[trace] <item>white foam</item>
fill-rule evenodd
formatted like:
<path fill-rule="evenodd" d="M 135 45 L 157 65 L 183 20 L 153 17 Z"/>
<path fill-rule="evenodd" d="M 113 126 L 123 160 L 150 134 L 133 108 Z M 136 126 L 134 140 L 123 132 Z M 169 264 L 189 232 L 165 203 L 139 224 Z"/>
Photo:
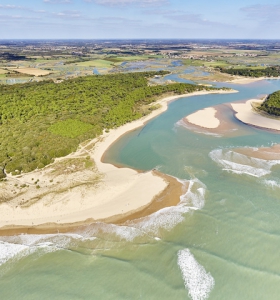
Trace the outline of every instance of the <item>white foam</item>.
<path fill-rule="evenodd" d="M 215 284 L 215 280 L 214 279 L 208 271 L 208 274 L 204 267 L 197 262 L 194 257 L 191 253 L 189 249 L 185 249 L 178 252 L 178 258 L 177 262 L 179 267 L 181 271 L 185 286 L 189 290 L 189 295 L 192 300 L 203 300 L 208 298 L 210 293 L 213 288 Z"/>
<path fill-rule="evenodd" d="M 206 128 L 199 128 L 199 126 L 196 126 L 188 124 L 181 119 L 182 120 L 177 121 L 174 125 L 174 129 L 176 129 L 176 127 L 183 127 L 189 130 L 193 131 L 197 133 L 199 133 L 216 137 L 222 137 L 222 135 L 220 134 L 214 133 L 209 131 L 208 132 Z"/>
<path fill-rule="evenodd" d="M 66 249 L 72 245 L 73 247 L 79 241 L 91 241 L 95 239 L 95 237 L 86 237 L 76 234 L 61 234 L 49 234 L 39 235 L 35 234 L 27 235 L 29 234 L 24 234 L 13 236 L 6 236 L 0 237 L 0 267 L 8 262 L 14 262 L 19 260 L 36 252 L 41 255 L 52 252 L 61 250 Z"/>
<path fill-rule="evenodd" d="M 280 164 L 280 160 L 265 160 L 251 157 L 241 154 L 235 152 L 231 150 L 215 149 L 209 153 L 210 158 L 223 168 L 223 170 L 238 174 L 245 174 L 256 177 L 261 177 L 267 175 L 271 173 L 271 168 L 275 165 Z"/>
<path fill-rule="evenodd" d="M 181 203 L 191 204 L 193 209 L 201 209 L 204 207 L 205 201 L 205 197 L 206 187 L 201 181 L 196 178 L 194 179 L 189 181 L 188 189 L 186 193 L 180 196 L 180 199 Z"/>
<path fill-rule="evenodd" d="M 276 188 L 280 188 L 280 183 L 274 180 L 265 180 L 263 181 L 265 185 L 269 187 L 274 189 Z"/>
<path fill-rule="evenodd" d="M 159 235 L 161 229 L 170 230 L 180 223 L 184 221 L 184 214 L 199 209 L 203 208 L 205 201 L 205 194 L 206 186 L 202 182 L 197 179 L 189 180 L 191 181 L 176 179 L 184 185 L 183 193 L 180 197 L 180 202 L 177 206 L 167 207 L 160 210 L 156 212 L 151 215 L 146 217 L 140 222 L 132 222 L 133 226 L 145 232 L 150 235 Z M 188 186 L 188 188 L 185 187 Z"/>
<path fill-rule="evenodd" d="M 10 259 L 12 259 L 19 255 L 23 253 L 27 253 L 25 252 L 28 251 L 29 247 L 24 245 L 11 244 L 9 243 L 4 242 L 0 242 L 0 265 L 4 264 L 5 263 Z"/>
<path fill-rule="evenodd" d="M 98 239 L 97 243 L 99 247 L 116 247 L 117 243 L 125 241 L 134 243 L 141 242 L 154 241 L 160 239 L 160 229 L 170 230 L 183 221 L 185 214 L 194 210 L 200 209 L 204 206 L 206 186 L 196 178 L 190 181 L 176 179 L 184 185 L 183 194 L 180 198 L 180 202 L 177 206 L 167 207 L 139 220 L 127 222 L 127 225 L 120 225 L 100 223 L 95 223 L 82 229 L 78 233 L 72 234 L 56 234 L 32 235 L 24 234 L 13 236 L 0 237 L 0 266 L 10 261 L 18 260 L 38 251 L 38 255 L 66 249 L 79 248 L 82 242 L 87 242 L 86 249 L 89 243 Z M 94 244 L 94 247 L 90 246 L 90 249 L 95 248 L 97 244 Z"/>

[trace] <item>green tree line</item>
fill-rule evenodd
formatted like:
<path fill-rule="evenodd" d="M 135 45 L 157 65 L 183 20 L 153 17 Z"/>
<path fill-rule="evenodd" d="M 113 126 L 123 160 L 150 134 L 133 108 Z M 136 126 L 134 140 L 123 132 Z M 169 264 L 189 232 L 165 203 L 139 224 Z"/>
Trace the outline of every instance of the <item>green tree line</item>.
<path fill-rule="evenodd" d="M 280 91 L 277 91 L 269 95 L 268 96 L 265 101 L 264 101 L 260 107 L 260 109 L 272 115 L 280 116 Z"/>
<path fill-rule="evenodd" d="M 272 66 L 274 67 L 260 68 L 256 68 L 252 69 L 248 68 L 227 68 L 217 67 L 218 71 L 232 75 L 244 76 L 251 77 L 276 77 L 280 76 L 280 66 Z"/>
<path fill-rule="evenodd" d="M 0 85 L 0 176 L 4 177 L 6 172 L 17 174 L 31 171 L 37 168 L 41 168 L 52 162 L 54 158 L 64 156 L 74 151 L 81 142 L 100 135 L 104 129 L 114 128 L 139 118 L 147 113 L 143 108 L 165 93 L 183 94 L 205 89 L 212 89 L 202 86 L 179 83 L 149 86 L 148 78 L 157 75 L 163 75 L 168 72 L 161 71 L 159 72 L 150 72 L 101 75 L 96 75 L 71 79 L 58 84 L 51 81 L 34 82 L 12 85 Z"/>

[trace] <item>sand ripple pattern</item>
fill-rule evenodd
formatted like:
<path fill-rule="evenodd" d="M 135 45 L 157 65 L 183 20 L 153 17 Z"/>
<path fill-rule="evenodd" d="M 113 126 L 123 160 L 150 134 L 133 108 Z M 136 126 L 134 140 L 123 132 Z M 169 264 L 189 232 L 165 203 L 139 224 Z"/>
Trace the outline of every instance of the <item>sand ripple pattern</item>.
<path fill-rule="evenodd" d="M 186 289 L 188 289 L 190 298 L 193 300 L 203 300 L 208 298 L 210 293 L 213 288 L 215 284 L 215 280 L 214 279 L 208 271 L 208 274 L 204 267 L 197 262 L 192 254 L 189 249 L 185 249 L 178 252 L 178 258 L 177 262 L 179 267 L 181 270 L 182 275 Z"/>

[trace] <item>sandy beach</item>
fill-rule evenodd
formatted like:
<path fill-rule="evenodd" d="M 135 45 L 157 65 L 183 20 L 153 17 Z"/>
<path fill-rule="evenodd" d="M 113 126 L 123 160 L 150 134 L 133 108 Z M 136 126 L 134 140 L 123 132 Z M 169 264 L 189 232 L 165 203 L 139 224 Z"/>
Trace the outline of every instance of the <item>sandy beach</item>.
<path fill-rule="evenodd" d="M 1 229 L 14 229 L 19 228 L 20 232 L 26 232 L 26 227 L 35 229 L 37 225 L 46 230 L 50 231 L 63 226 L 68 227 L 72 224 L 84 224 L 100 220 L 110 222 L 120 220 L 145 209 L 155 200 L 167 193 L 169 188 L 176 189 L 176 196 L 182 188 L 180 182 L 170 184 L 170 177 L 151 171 L 143 173 L 127 168 L 120 168 L 102 162 L 102 157 L 107 148 L 120 137 L 127 132 L 142 126 L 149 120 L 167 110 L 168 103 L 179 98 L 214 93 L 231 93 L 231 90 L 203 91 L 190 94 L 170 96 L 156 102 L 162 106 L 143 118 L 127 124 L 102 135 L 96 139 L 80 145 L 76 152 L 62 158 L 56 159 L 54 163 L 40 170 L 36 170 L 30 173 L 14 176 L 9 175 L 6 182 L 0 182 L 0 210 L 1 216 L 0 225 Z M 80 167 L 88 162 L 92 162 L 92 167 L 88 168 Z M 175 206 L 179 200 L 168 200 L 167 207 L 172 202 Z M 146 210 L 146 215 L 150 212 Z"/>
<path fill-rule="evenodd" d="M 254 78 L 250 77 L 236 77 L 232 80 L 228 81 L 230 83 L 242 84 L 246 85 L 244 84 L 249 84 L 255 82 L 267 79 L 266 77 L 257 77 L 259 78 L 253 77 Z"/>
<path fill-rule="evenodd" d="M 268 129 L 280 131 L 280 119 L 273 118 L 268 116 L 267 117 L 253 110 L 252 105 L 253 101 L 255 103 L 259 103 L 259 104 L 263 102 L 263 100 L 256 99 L 252 99 L 250 100 L 249 100 L 244 103 L 231 103 L 231 105 L 233 109 L 236 113 L 235 115 L 237 119 L 246 124 L 256 126 L 256 127 Z"/>

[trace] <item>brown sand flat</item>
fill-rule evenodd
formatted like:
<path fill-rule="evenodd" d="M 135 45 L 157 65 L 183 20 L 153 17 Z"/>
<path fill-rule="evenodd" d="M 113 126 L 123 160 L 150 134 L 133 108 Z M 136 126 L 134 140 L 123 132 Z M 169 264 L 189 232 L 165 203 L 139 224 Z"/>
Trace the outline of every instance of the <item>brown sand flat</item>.
<path fill-rule="evenodd" d="M 234 149 L 235 152 L 248 156 L 260 159 L 269 160 L 280 160 L 280 145 L 278 144 L 273 146 L 271 147 L 250 148 L 238 148 Z"/>

